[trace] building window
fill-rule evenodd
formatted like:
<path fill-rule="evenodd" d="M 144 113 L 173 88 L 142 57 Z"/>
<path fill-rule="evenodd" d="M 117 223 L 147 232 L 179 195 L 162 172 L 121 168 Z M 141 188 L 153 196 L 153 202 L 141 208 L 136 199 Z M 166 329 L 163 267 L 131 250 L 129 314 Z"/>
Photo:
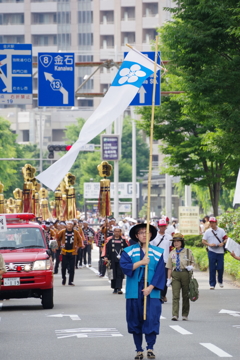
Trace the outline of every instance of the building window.
<path fill-rule="evenodd" d="M 78 35 L 78 45 L 87 46 L 85 45 L 92 46 L 93 44 L 93 34 L 91 33 L 81 33 L 79 34 Z"/>
<path fill-rule="evenodd" d="M 158 16 L 158 3 L 147 3 L 143 4 L 143 17 L 151 17 Z"/>
<path fill-rule="evenodd" d="M 38 86 L 38 79 L 34 77 L 33 80 L 33 90 L 37 90 Z"/>
<path fill-rule="evenodd" d="M 29 130 L 22 130 L 22 141 L 25 142 L 29 142 Z"/>
<path fill-rule="evenodd" d="M 125 47 L 126 43 L 133 44 L 135 43 L 135 32 L 122 32 L 121 35 L 121 43 L 123 47 L 124 45 Z"/>
<path fill-rule="evenodd" d="M 55 35 L 32 35 L 32 44 L 35 46 L 46 46 L 57 45 L 57 36 Z"/>
<path fill-rule="evenodd" d="M 100 36 L 100 45 L 101 49 L 105 49 L 114 48 L 114 36 L 112 35 L 104 35 Z"/>
<path fill-rule="evenodd" d="M 93 12 L 91 11 L 78 11 L 78 23 L 81 24 L 87 23 L 88 24 L 93 23 Z"/>
<path fill-rule="evenodd" d="M 70 48 L 71 44 L 71 34 L 70 34 L 61 33 L 57 35 L 57 40 L 58 48 L 62 49 L 66 49 Z"/>
<path fill-rule="evenodd" d="M 81 107 L 93 107 L 93 100 L 91 99 L 79 99 L 78 102 L 78 106 Z"/>
<path fill-rule="evenodd" d="M 55 13 L 32 13 L 31 16 L 31 20 L 32 24 L 56 24 L 57 22 L 57 14 Z"/>
<path fill-rule="evenodd" d="M 92 78 L 90 79 L 89 79 L 81 89 L 82 90 L 92 90 L 94 86 L 94 83 Z M 81 75 L 78 79 L 78 85 L 80 85 L 86 80 L 85 75 L 83 78 Z"/>
<path fill-rule="evenodd" d="M 114 22 L 114 11 L 100 11 L 100 24 L 113 24 Z"/>
<path fill-rule="evenodd" d="M 135 7 L 122 7 L 121 10 L 121 20 L 124 21 L 135 20 Z"/>
<path fill-rule="evenodd" d="M 154 29 L 143 29 L 143 43 L 150 44 L 151 41 L 155 39 L 157 35 L 157 31 Z"/>
<path fill-rule="evenodd" d="M 159 163 L 159 155 L 152 155 L 152 166 L 154 167 L 158 167 Z"/>
<path fill-rule="evenodd" d="M 70 24 L 71 22 L 71 12 L 69 11 L 61 11 L 63 12 L 58 12 L 57 17 L 57 23 L 60 24 Z"/>
<path fill-rule="evenodd" d="M 25 43 L 25 39 L 24 35 L 0 35 L 0 43 L 11 43 L 15 44 L 13 43 L 21 44 Z"/>
<path fill-rule="evenodd" d="M 10 14 L 0 14 L 0 25 L 13 25 L 24 24 L 24 14 L 22 13 L 12 13 Z"/>
<path fill-rule="evenodd" d="M 109 88 L 110 84 L 100 84 L 100 92 L 103 93 L 107 92 L 108 88 Z"/>
<path fill-rule="evenodd" d="M 78 55 L 78 62 L 93 62 L 93 55 Z"/>

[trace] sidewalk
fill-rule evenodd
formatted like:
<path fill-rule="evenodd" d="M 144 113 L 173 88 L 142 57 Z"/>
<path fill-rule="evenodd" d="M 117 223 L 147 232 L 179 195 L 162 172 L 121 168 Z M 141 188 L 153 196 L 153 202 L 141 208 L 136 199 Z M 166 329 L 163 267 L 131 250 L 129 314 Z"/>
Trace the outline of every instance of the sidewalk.
<path fill-rule="evenodd" d="M 207 271 L 203 272 L 195 269 L 194 272 L 194 276 L 197 280 L 199 284 L 199 289 L 209 289 L 209 272 Z M 233 289 L 240 288 L 240 282 L 235 280 L 235 279 L 226 273 L 224 273 L 223 278 L 224 289 Z M 217 283 L 216 288 L 217 289 L 218 288 L 220 289 L 219 285 Z"/>

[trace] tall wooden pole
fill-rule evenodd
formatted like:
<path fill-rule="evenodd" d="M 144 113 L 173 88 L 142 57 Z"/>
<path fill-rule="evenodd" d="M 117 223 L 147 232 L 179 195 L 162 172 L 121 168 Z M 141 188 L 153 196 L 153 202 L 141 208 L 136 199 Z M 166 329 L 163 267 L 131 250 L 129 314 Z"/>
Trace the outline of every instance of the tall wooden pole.
<path fill-rule="evenodd" d="M 154 119 L 155 105 L 156 83 L 157 60 L 158 52 L 158 36 L 156 36 L 155 49 L 155 54 L 154 75 L 153 91 L 152 96 L 152 110 L 151 117 L 150 138 L 150 142 L 149 163 L 148 184 L 148 189 L 147 210 L 147 218 L 146 239 L 146 250 L 145 255 L 148 256 L 149 245 L 150 213 L 151 188 L 152 168 L 152 163 L 153 141 L 153 137 Z M 148 278 L 148 264 L 147 266 L 146 264 L 145 269 L 144 288 L 148 287 L 147 286 Z M 143 319 L 146 320 L 147 300 L 147 296 L 144 296 L 144 304 Z"/>
<path fill-rule="evenodd" d="M 152 111 L 151 118 L 150 139 L 150 146 L 149 163 L 148 184 L 148 191 L 147 212 L 147 220 L 146 237 L 147 241 L 146 242 L 146 251 L 145 255 L 148 256 L 149 239 L 150 219 L 150 210 L 151 188 L 152 166 L 152 159 L 153 137 L 153 133 L 154 117 L 155 105 L 156 83 L 157 62 L 158 50 L 158 36 L 156 36 L 155 49 L 154 75 L 153 91 L 152 96 Z M 148 276 L 148 265 L 146 265 L 145 268 L 145 273 L 144 288 L 148 287 L 147 286 Z M 146 320 L 147 297 L 148 296 L 144 296 L 144 306 L 143 319 Z M 128 44 L 125 45 L 132 49 L 134 48 Z"/>

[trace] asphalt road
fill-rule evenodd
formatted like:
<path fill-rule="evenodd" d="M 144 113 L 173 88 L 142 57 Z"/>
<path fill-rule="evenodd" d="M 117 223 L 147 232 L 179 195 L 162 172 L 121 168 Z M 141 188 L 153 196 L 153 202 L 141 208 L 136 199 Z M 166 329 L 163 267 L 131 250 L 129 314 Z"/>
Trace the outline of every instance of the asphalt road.
<path fill-rule="evenodd" d="M 43 310 L 39 299 L 14 299 L 0 303 L 0 360 L 24 360 L 28 359 L 39 360 L 45 359 L 100 360 L 133 360 L 135 355 L 135 348 L 131 335 L 127 333 L 125 317 L 125 302 L 124 295 L 113 295 L 108 279 L 97 277 L 97 263 L 98 249 L 93 249 L 93 267 L 75 270 L 75 287 L 61 286 L 61 275 L 55 275 L 54 306 L 53 310 Z M 171 289 L 167 292 L 168 302 L 162 306 L 161 333 L 158 337 L 155 347 L 156 359 L 181 360 L 209 360 L 228 357 L 240 360 L 240 288 L 229 281 L 224 281 L 224 289 L 209 290 L 208 279 L 208 274 L 195 271 L 195 276 L 198 280 L 200 285 L 200 297 L 198 301 L 192 304 L 188 322 L 181 321 L 175 322 L 171 321 Z"/>

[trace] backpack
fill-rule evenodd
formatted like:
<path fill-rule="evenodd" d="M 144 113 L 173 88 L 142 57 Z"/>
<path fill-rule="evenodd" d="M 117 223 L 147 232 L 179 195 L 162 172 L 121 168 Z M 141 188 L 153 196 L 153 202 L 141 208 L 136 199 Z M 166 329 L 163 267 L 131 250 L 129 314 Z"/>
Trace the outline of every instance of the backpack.
<path fill-rule="evenodd" d="M 193 273 L 194 272 L 190 272 L 189 275 L 190 280 L 189 281 L 189 288 L 188 295 L 190 300 L 194 302 L 199 298 L 199 285 L 196 279 L 194 278 Z M 187 256 L 189 260 L 189 249 L 187 249 Z"/>
<path fill-rule="evenodd" d="M 194 302 L 199 298 L 199 292 L 198 288 L 199 286 L 197 281 L 193 276 L 193 274 L 191 278 L 190 277 L 189 288 L 189 299 Z"/>

